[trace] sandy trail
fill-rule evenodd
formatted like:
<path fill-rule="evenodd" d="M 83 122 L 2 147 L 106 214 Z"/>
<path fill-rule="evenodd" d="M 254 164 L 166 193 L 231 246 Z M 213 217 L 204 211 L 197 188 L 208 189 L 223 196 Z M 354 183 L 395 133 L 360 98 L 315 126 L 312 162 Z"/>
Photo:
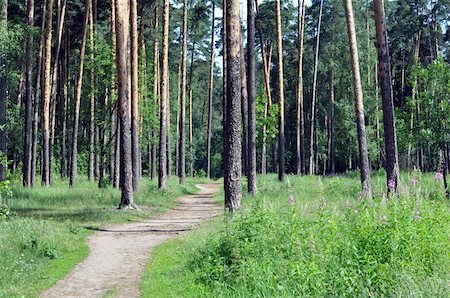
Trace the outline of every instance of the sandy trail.
<path fill-rule="evenodd" d="M 58 282 L 50 289 L 42 293 L 40 297 L 51 298 L 74 297 L 102 297 L 109 292 L 114 297 L 124 297 L 131 298 L 140 296 L 139 284 L 150 256 L 152 248 L 166 240 L 174 237 L 183 232 L 191 230 L 197 225 L 222 213 L 223 209 L 212 200 L 219 188 L 219 184 L 200 184 L 196 186 L 201 190 L 197 194 L 184 196 L 178 199 L 178 206 L 156 218 L 134 223 L 119 225 L 97 231 L 88 241 L 90 252 L 89 256 L 81 263 L 77 265 L 68 276 Z"/>

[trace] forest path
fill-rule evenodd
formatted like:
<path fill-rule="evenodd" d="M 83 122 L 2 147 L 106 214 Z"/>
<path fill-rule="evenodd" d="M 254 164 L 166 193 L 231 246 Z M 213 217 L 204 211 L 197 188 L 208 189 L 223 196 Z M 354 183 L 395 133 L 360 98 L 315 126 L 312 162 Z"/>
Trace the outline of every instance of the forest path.
<path fill-rule="evenodd" d="M 75 266 L 71 273 L 57 283 L 51 288 L 40 295 L 44 298 L 81 297 L 124 297 L 131 298 L 140 296 L 139 285 L 146 266 L 150 258 L 152 248 L 165 241 L 176 236 L 181 233 L 192 229 L 200 223 L 219 215 L 223 212 L 223 208 L 216 204 L 213 198 L 218 191 L 220 184 L 198 184 L 199 192 L 195 194 L 179 197 L 177 207 L 155 218 L 139 222 L 119 225 L 100 230 L 90 237 L 88 241 L 90 252 L 87 258 L 81 263 Z"/>

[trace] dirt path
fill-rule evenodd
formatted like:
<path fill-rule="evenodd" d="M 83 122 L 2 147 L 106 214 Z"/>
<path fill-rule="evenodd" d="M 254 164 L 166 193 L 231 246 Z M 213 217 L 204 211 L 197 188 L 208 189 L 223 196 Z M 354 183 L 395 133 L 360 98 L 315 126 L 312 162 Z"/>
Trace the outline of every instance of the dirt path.
<path fill-rule="evenodd" d="M 90 249 L 90 253 L 86 260 L 76 266 L 68 276 L 57 282 L 55 286 L 41 294 L 41 297 L 49 298 L 76 297 L 103 297 L 109 293 L 114 297 L 140 297 L 139 284 L 150 255 L 152 248 L 166 240 L 172 238 L 185 231 L 189 231 L 202 222 L 218 215 L 223 212 L 222 208 L 213 202 L 213 196 L 218 192 L 219 184 L 198 184 L 200 192 L 194 195 L 185 196 L 178 199 L 178 206 L 156 218 L 134 223 L 120 225 L 99 231 L 89 238 L 88 242 Z"/>

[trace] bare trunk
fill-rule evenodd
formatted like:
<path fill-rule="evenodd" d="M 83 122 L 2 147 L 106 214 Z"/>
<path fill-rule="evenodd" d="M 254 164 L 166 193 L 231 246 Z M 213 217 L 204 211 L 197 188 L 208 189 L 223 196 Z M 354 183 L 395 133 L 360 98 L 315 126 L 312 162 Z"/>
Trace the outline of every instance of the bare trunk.
<path fill-rule="evenodd" d="M 334 69 L 330 68 L 329 73 L 329 110 L 327 120 L 327 161 L 328 165 L 327 166 L 327 172 L 333 174 L 335 173 L 335 162 L 334 139 L 334 103 L 335 99 L 334 80 L 334 75 L 333 70 Z"/>
<path fill-rule="evenodd" d="M 154 48 L 154 74 L 153 93 L 153 97 L 156 105 L 158 102 L 158 96 L 160 95 L 158 91 L 159 89 L 159 46 L 158 39 L 155 33 Z M 156 175 L 156 128 L 152 126 L 151 133 L 151 154 L 152 158 L 151 159 L 150 174 L 152 181 Z M 159 5 L 157 1 L 155 4 L 154 32 L 158 32 L 158 22 L 159 18 L 158 15 Z"/>
<path fill-rule="evenodd" d="M 395 124 L 394 107 L 391 80 L 391 76 L 388 45 L 387 40 L 387 34 L 385 22 L 384 0 L 374 0 L 374 7 L 376 31 L 377 46 L 379 66 L 379 74 L 381 89 L 382 101 L 383 117 L 386 158 L 387 187 L 389 193 L 399 191 L 399 171 L 398 158 L 397 141 Z"/>
<path fill-rule="evenodd" d="M 7 157 L 7 135 L 6 131 L 7 117 L 7 110 L 6 112 L 7 105 L 7 101 L 6 94 L 7 96 L 6 83 L 6 74 L 0 74 L 0 154 L 2 159 Z M 3 0 L 2 6 L 0 8 L 0 25 L 5 28 L 7 27 L 7 14 L 8 2 L 7 0 Z M 0 182 L 6 179 L 7 168 L 7 164 L 0 163 Z M 0 56 L 0 65 L 3 69 L 6 62 L 7 61 Z"/>
<path fill-rule="evenodd" d="M 86 41 L 88 24 L 90 9 L 92 0 L 87 0 L 86 7 L 85 18 L 83 26 L 83 34 L 80 52 L 79 69 L 77 81 L 75 104 L 74 105 L 74 118 L 72 134 L 72 148 L 71 157 L 70 164 L 71 162 L 70 171 L 69 184 L 72 189 L 75 185 L 77 174 L 77 149 L 79 118 L 81 99 L 82 83 L 83 79 L 84 63 L 86 45 Z"/>
<path fill-rule="evenodd" d="M 211 31 L 210 66 L 209 92 L 208 103 L 208 115 L 207 138 L 207 167 L 206 171 L 207 175 L 207 178 L 211 178 L 211 152 L 212 136 L 213 102 L 213 94 L 214 72 L 214 48 L 215 44 L 214 41 L 215 31 L 214 33 L 215 25 L 215 6 L 213 1 L 212 3 L 212 15 L 211 22 L 212 26 Z"/>
<path fill-rule="evenodd" d="M 131 103 L 132 109 L 131 117 L 132 151 L 132 170 L 133 177 L 132 182 L 134 192 L 138 191 L 138 184 L 140 176 L 140 163 L 139 128 L 139 114 L 138 71 L 138 51 L 137 6 L 137 0 L 130 0 L 131 40 Z"/>
<path fill-rule="evenodd" d="M 276 0 L 277 19 L 277 52 L 278 62 L 277 60 L 278 68 L 278 91 L 280 111 L 279 120 L 279 137 L 278 154 L 279 158 L 278 163 L 279 168 L 278 171 L 278 178 L 281 182 L 285 180 L 285 140 L 284 127 L 285 123 L 284 106 L 284 88 L 283 65 L 283 54 L 282 43 L 281 20 L 281 7 L 280 0 Z"/>
<path fill-rule="evenodd" d="M 138 207 L 133 203 L 132 166 L 132 151 L 131 128 L 131 116 L 129 104 L 129 79 L 129 69 L 127 63 L 129 27 L 130 15 L 130 4 L 128 0 L 116 0 L 116 24 L 116 58 L 118 85 L 118 93 L 119 97 L 118 112 L 120 124 L 120 146 L 121 180 L 121 200 L 119 205 L 119 209 L 135 209 Z"/>
<path fill-rule="evenodd" d="M 248 145 L 247 162 L 248 192 L 253 195 L 256 195 L 257 188 L 256 183 L 256 113 L 255 90 L 255 7 L 254 0 L 247 0 L 247 78 L 248 100 Z"/>
<path fill-rule="evenodd" d="M 50 153 L 49 149 L 50 145 L 50 109 L 51 87 L 51 60 L 52 38 L 52 22 L 53 4 L 53 0 L 48 0 L 48 5 L 46 13 L 46 28 L 45 51 L 44 83 L 44 89 L 42 119 L 42 126 L 43 134 L 42 138 L 43 148 L 42 181 L 43 186 L 49 186 L 50 182 Z"/>
<path fill-rule="evenodd" d="M 352 4 L 351 0 L 343 0 L 347 22 L 347 30 L 352 67 L 354 93 L 355 97 L 355 110 L 357 127 L 359 150 L 359 156 L 360 176 L 362 187 L 362 196 L 369 198 L 372 196 L 370 180 L 370 174 L 371 174 L 369 162 L 367 142 L 366 137 L 364 113 L 363 96 L 359 64 L 359 60 L 355 28 L 355 21 L 354 21 Z"/>
<path fill-rule="evenodd" d="M 193 91 L 192 85 L 193 73 L 193 67 L 195 48 L 195 43 L 193 43 L 190 62 L 189 88 L 189 142 L 190 164 L 190 176 L 193 177 L 194 175 L 194 163 L 193 144 L 193 97 L 192 99 Z"/>
<path fill-rule="evenodd" d="M 227 75 L 226 82 L 227 91 L 226 100 L 226 113 L 224 145 L 225 164 L 224 175 L 225 207 L 229 212 L 234 213 L 240 209 L 242 195 L 241 174 L 241 151 L 240 112 L 241 90 L 240 65 L 240 31 L 239 0 L 226 0 L 226 57 L 227 64 L 226 71 Z"/>
<path fill-rule="evenodd" d="M 242 33 L 241 33 L 240 56 L 240 64 L 241 86 L 241 106 L 242 128 L 242 167 L 243 175 L 248 177 L 248 160 L 247 156 L 248 152 L 248 94 L 247 89 L 246 68 L 244 54 Z"/>
<path fill-rule="evenodd" d="M 167 171 L 166 173 L 167 165 L 166 147 L 167 135 L 167 102 L 169 98 L 169 65 L 168 61 L 169 51 L 169 0 L 164 0 L 163 20 L 162 49 L 162 70 L 161 91 L 160 108 L 161 106 L 160 117 L 160 132 L 159 155 L 159 178 L 158 185 L 160 189 L 165 189 L 167 182 Z"/>
<path fill-rule="evenodd" d="M 321 24 L 322 18 L 323 0 L 321 0 L 320 4 L 320 8 L 318 24 L 316 38 L 315 60 L 314 73 L 313 84 L 311 110 L 310 138 L 309 167 L 309 174 L 312 175 L 315 173 L 314 155 L 315 155 L 314 148 L 314 137 L 316 128 L 315 127 L 316 106 L 317 86 L 318 61 L 319 56 Z"/>
<path fill-rule="evenodd" d="M 299 45 L 298 68 L 297 95 L 297 117 L 296 128 L 297 138 L 296 142 L 297 154 L 297 175 L 304 173 L 305 166 L 304 141 L 304 136 L 305 132 L 304 127 L 304 113 L 303 111 L 304 107 L 303 84 L 303 58 L 304 36 L 305 21 L 306 1 L 304 0 L 300 0 L 298 4 L 298 27 Z"/>
<path fill-rule="evenodd" d="M 90 105 L 89 140 L 89 150 L 88 173 L 88 178 L 91 183 L 94 179 L 95 139 L 95 70 L 94 66 L 95 64 L 94 35 L 94 28 L 93 5 L 91 0 L 90 6 L 89 21 L 89 30 L 90 52 L 90 60 L 91 64 L 90 79 Z"/>
<path fill-rule="evenodd" d="M 32 124 L 33 102 L 33 89 L 32 85 L 33 75 L 33 35 L 31 31 L 27 32 L 26 49 L 26 55 L 27 59 L 26 64 L 26 95 L 25 112 L 24 145 L 23 168 L 23 186 L 28 187 L 32 186 L 31 179 L 32 147 Z M 34 26 L 34 0 L 27 0 L 28 25 L 30 28 Z"/>

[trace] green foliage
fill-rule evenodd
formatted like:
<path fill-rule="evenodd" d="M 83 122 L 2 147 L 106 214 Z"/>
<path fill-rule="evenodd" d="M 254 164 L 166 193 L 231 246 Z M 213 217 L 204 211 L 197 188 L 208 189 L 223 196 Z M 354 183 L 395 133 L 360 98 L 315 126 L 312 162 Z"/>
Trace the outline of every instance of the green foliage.
<path fill-rule="evenodd" d="M 256 122 L 257 126 L 256 128 L 258 141 L 262 141 L 264 139 L 272 140 L 277 138 L 278 133 L 278 121 L 280 110 L 278 104 L 272 104 L 267 110 L 267 117 L 265 114 L 266 106 L 268 101 L 264 94 L 260 93 L 256 98 Z M 266 130 L 265 135 L 261 135 L 264 125 L 266 126 Z"/>
<path fill-rule="evenodd" d="M 274 175 L 260 176 L 258 182 L 258 197 L 244 199 L 244 208 L 235 218 L 226 218 L 222 226 L 209 229 L 209 236 L 200 241 L 195 233 L 187 239 L 165 245 L 157 250 L 152 264 L 158 264 L 164 260 L 170 263 L 169 269 L 164 269 L 161 264 L 156 270 L 149 267 L 143 286 L 143 291 L 157 288 L 157 284 L 163 284 L 176 278 L 184 281 L 182 285 L 160 292 L 167 296 L 177 296 L 178 291 L 184 291 L 186 297 L 370 297 L 395 296 L 444 297 L 450 295 L 450 252 L 448 247 L 450 224 L 449 205 L 440 191 L 435 198 L 432 189 L 437 187 L 431 176 L 414 173 L 415 185 L 404 191 L 404 195 L 387 200 L 380 190 L 384 187 L 384 174 L 376 172 L 372 180 L 377 199 L 364 201 L 357 200 L 358 186 L 357 175 L 352 175 L 324 179 L 316 177 L 289 177 L 287 183 L 279 183 Z M 405 180 L 403 185 L 412 185 Z"/>

